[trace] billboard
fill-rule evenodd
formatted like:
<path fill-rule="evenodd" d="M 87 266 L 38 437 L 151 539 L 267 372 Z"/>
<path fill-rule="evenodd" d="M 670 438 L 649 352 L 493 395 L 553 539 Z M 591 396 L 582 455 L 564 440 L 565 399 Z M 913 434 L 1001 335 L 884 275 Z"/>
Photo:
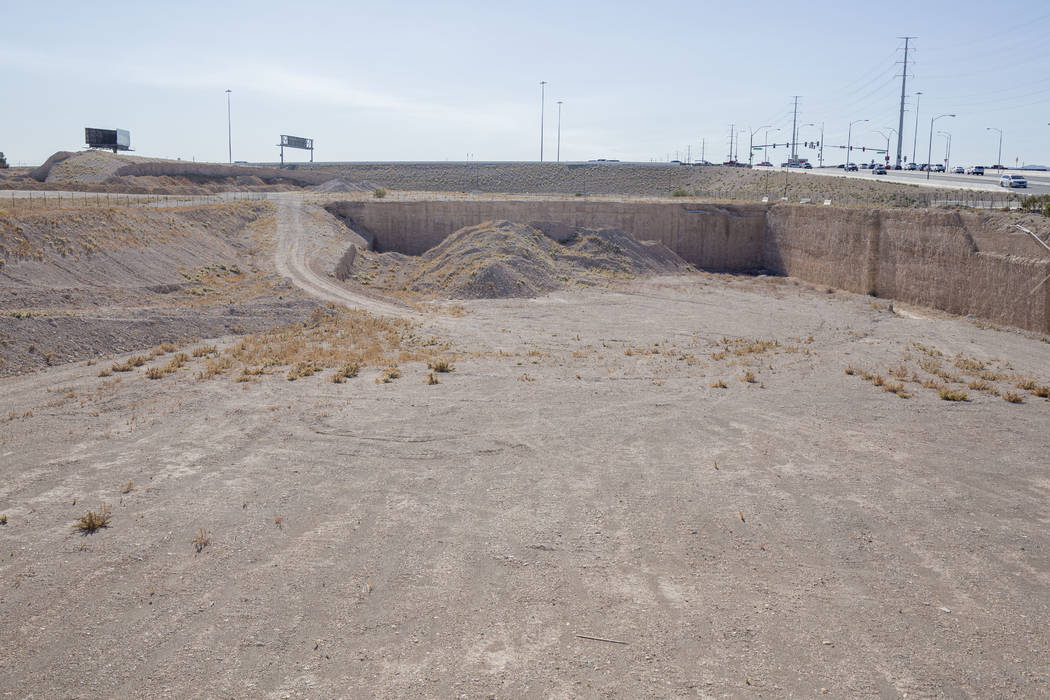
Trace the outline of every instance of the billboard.
<path fill-rule="evenodd" d="M 85 143 L 90 148 L 110 149 L 116 152 L 119 150 L 130 151 L 130 134 L 127 130 L 115 129 L 85 128 Z"/>
<path fill-rule="evenodd" d="M 280 146 L 285 147 L 309 150 L 313 150 L 313 140 L 311 139 L 301 137 L 285 135 L 280 136 L 281 141 Z"/>

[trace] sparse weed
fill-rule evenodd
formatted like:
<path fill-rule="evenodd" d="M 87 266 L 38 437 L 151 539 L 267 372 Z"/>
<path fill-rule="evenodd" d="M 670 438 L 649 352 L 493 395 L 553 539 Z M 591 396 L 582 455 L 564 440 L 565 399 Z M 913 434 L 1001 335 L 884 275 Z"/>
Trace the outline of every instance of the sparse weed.
<path fill-rule="evenodd" d="M 1033 379 L 1025 377 L 1016 377 L 1015 386 L 1019 389 L 1026 391 L 1034 391 L 1038 386 L 1037 382 Z"/>
<path fill-rule="evenodd" d="M 216 345 L 210 345 L 206 346 L 198 346 L 191 351 L 193 358 L 199 358 L 207 355 L 216 354 L 217 350 Z"/>
<path fill-rule="evenodd" d="M 1006 402 L 1018 404 L 1024 402 L 1024 395 L 1017 392 L 1007 391 L 1002 394 L 1002 397 Z"/>
<path fill-rule="evenodd" d="M 121 494 L 127 494 L 135 490 L 133 481 L 129 481 L 123 486 L 121 490 Z"/>
<path fill-rule="evenodd" d="M 440 383 L 434 371 L 429 372 L 426 378 L 426 383 L 429 385 L 435 385 Z"/>
<path fill-rule="evenodd" d="M 86 534 L 93 533 L 99 529 L 108 527 L 112 516 L 109 507 L 103 503 L 98 512 L 93 511 L 89 511 L 74 522 L 74 529 Z"/>
<path fill-rule="evenodd" d="M 158 367 L 149 367 L 145 373 L 145 377 L 152 380 L 160 379 L 166 376 L 166 372 L 162 369 Z"/>
<path fill-rule="evenodd" d="M 851 376 L 856 375 L 858 370 L 854 367 L 854 366 L 850 365 L 845 368 L 845 374 L 846 374 Z"/>
<path fill-rule="evenodd" d="M 958 402 L 969 401 L 969 397 L 966 392 L 959 390 L 955 390 L 945 386 L 940 388 L 938 393 L 941 400 Z"/>
<path fill-rule="evenodd" d="M 753 384 L 757 382 L 756 375 L 750 370 L 746 370 L 741 378 L 741 381 L 744 382 Z"/>
<path fill-rule="evenodd" d="M 107 377 L 112 376 L 114 370 L 107 368 L 101 368 L 97 374 L 98 377 Z"/>
<path fill-rule="evenodd" d="M 210 543 L 210 537 L 204 529 L 200 527 L 199 533 L 191 542 L 198 554 L 202 552 L 205 547 Z"/>
<path fill-rule="evenodd" d="M 724 380 L 720 379 L 710 384 L 710 388 L 719 388 L 724 389 L 729 387 Z"/>
<path fill-rule="evenodd" d="M 391 367 L 384 370 L 380 376 L 376 380 L 377 383 L 389 383 L 401 377 L 401 371 L 396 367 Z"/>
<path fill-rule="evenodd" d="M 0 514 L 0 525 L 6 525 L 8 522 L 8 516 L 5 514 Z"/>
<path fill-rule="evenodd" d="M 454 365 L 446 359 L 435 359 L 428 362 L 428 368 L 435 372 L 444 373 L 455 371 Z"/>
<path fill-rule="evenodd" d="M 874 386 L 879 387 L 883 386 L 885 383 L 885 379 L 880 375 L 874 375 L 870 381 Z"/>
<path fill-rule="evenodd" d="M 1038 397 L 1043 398 L 1050 398 L 1050 386 L 1046 385 L 1039 385 L 1030 390 L 1032 394 Z"/>

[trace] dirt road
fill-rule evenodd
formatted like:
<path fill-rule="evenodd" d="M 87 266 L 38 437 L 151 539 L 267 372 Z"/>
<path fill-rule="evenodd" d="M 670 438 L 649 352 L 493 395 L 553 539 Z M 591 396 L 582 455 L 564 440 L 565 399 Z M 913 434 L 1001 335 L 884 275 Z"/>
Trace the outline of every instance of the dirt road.
<path fill-rule="evenodd" d="M 313 226 L 304 226 L 305 208 L 309 206 L 300 195 L 290 193 L 269 196 L 278 207 L 277 218 L 278 245 L 275 252 L 274 263 L 278 273 L 286 277 L 306 293 L 325 301 L 350 308 L 356 308 L 380 315 L 404 317 L 414 315 L 408 307 L 384 302 L 354 292 L 323 270 L 332 268 L 335 262 L 349 244 L 345 236 L 341 237 L 335 221 L 327 214 L 315 207 Z"/>

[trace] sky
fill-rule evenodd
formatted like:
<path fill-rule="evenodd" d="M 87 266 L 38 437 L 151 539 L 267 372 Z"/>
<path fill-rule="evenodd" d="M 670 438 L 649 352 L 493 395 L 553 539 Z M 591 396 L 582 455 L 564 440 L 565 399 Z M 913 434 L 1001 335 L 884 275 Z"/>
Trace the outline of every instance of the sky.
<path fill-rule="evenodd" d="M 6 32 L 0 45 L 0 147 L 13 165 L 36 165 L 58 150 L 81 150 L 85 126 L 128 129 L 137 155 L 225 162 L 230 138 L 234 161 L 275 162 L 280 133 L 314 138 L 316 161 L 479 161 L 540 160 L 542 114 L 544 160 L 558 158 L 558 101 L 562 101 L 560 159 L 572 161 L 606 158 L 628 161 L 727 160 L 732 124 L 745 161 L 752 130 L 755 144 L 778 141 L 768 160 L 782 162 L 792 129 L 793 96 L 798 95 L 798 141 L 818 141 L 823 124 L 826 163 L 842 163 L 845 143 L 885 149 L 888 134 L 895 157 L 904 37 L 911 36 L 902 154 L 926 163 L 932 118 L 945 113 L 933 126 L 932 162 L 943 162 L 951 133 L 951 165 L 994 164 L 1001 131 L 1004 164 L 1050 164 L 1050 7 L 1044 0 L 1019 0 L 1002 5 L 976 0 L 715 2 L 584 0 L 553 2 L 266 2 L 0 2 Z M 288 161 L 308 160 L 308 152 L 287 150 Z M 798 155 L 817 161 L 817 151 L 802 147 Z M 850 157 L 859 163 L 877 157 L 865 151 Z M 232 127 L 227 130 L 227 88 Z"/>

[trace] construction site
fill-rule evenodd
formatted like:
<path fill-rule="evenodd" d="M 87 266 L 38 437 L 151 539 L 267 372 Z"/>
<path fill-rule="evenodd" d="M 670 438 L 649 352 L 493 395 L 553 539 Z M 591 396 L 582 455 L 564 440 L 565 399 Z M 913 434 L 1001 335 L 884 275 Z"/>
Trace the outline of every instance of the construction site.
<path fill-rule="evenodd" d="M 0 685 L 18 697 L 216 694 L 235 697 L 930 697 L 1038 697 L 1050 694 L 1050 515 L 1050 219 L 1015 195 L 969 207 L 973 192 L 733 169 L 613 164 L 301 164 L 291 167 L 189 163 L 97 152 L 60 152 L 38 167 L 0 171 L 0 605 L 3 609 Z"/>

